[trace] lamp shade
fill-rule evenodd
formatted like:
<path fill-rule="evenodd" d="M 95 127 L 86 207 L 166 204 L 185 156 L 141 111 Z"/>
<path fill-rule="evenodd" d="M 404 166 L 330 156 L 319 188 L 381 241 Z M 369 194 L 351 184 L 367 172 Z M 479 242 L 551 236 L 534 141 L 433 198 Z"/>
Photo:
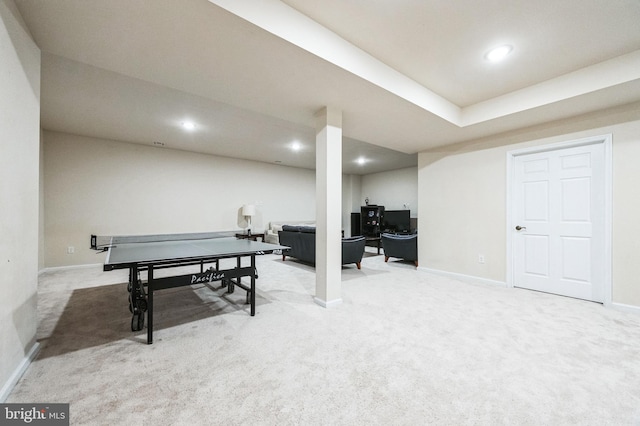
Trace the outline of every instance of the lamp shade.
<path fill-rule="evenodd" d="M 245 216 L 254 216 L 256 213 L 256 209 L 255 205 L 249 204 L 245 204 L 242 208 L 242 215 Z"/>

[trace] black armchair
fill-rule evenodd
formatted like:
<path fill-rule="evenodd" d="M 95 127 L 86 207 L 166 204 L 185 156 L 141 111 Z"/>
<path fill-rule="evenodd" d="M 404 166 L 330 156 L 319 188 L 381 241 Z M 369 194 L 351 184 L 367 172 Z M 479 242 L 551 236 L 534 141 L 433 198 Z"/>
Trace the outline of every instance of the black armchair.
<path fill-rule="evenodd" d="M 403 235 L 387 234 L 383 233 L 381 237 L 381 242 L 383 247 L 386 263 L 390 257 L 399 258 L 406 260 L 413 261 L 416 267 L 418 266 L 417 245 L 417 234 Z"/>
<path fill-rule="evenodd" d="M 358 269 L 361 269 L 361 262 L 364 252 L 366 242 L 366 238 L 363 236 L 356 236 L 358 237 L 342 238 L 342 263 L 343 265 L 351 263 L 355 263 Z"/>

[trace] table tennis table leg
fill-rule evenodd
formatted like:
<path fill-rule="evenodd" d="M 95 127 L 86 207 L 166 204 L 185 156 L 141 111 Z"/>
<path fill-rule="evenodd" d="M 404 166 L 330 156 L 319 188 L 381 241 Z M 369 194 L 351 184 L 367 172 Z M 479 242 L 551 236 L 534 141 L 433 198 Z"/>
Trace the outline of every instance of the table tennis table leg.
<path fill-rule="evenodd" d="M 231 294 L 234 293 L 235 289 L 235 284 L 233 279 L 229 279 L 227 285 L 227 294 Z M 239 256 L 236 256 L 236 268 L 239 269 L 241 268 L 241 255 L 237 255 Z M 237 283 L 241 284 L 241 281 L 242 277 L 238 276 L 240 277 L 236 277 Z"/>
<path fill-rule="evenodd" d="M 250 297 L 251 309 L 251 316 L 255 316 L 255 286 L 256 276 L 255 269 L 256 271 L 255 258 L 255 254 L 251 254 L 251 268 L 252 272 L 251 277 L 251 293 Z"/>
<path fill-rule="evenodd" d="M 147 344 L 153 344 L 153 278 L 153 265 L 150 265 L 148 269 L 147 295 L 147 303 L 148 301 L 147 310 Z"/>
<path fill-rule="evenodd" d="M 132 314 L 131 327 L 131 331 L 138 331 L 142 329 L 144 325 L 144 315 L 147 309 L 147 302 L 143 284 L 138 277 L 139 271 L 137 265 L 134 265 L 130 267 L 128 288 L 129 294 L 129 309 Z"/>

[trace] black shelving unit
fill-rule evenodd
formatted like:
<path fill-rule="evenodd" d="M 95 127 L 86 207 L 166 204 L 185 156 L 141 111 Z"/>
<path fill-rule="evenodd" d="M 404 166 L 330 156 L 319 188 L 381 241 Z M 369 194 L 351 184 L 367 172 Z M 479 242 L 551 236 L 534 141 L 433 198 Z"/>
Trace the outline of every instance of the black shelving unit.
<path fill-rule="evenodd" d="M 371 238 L 380 238 L 381 227 L 384 215 L 384 206 L 372 205 L 367 206 L 361 206 L 361 235 Z"/>
<path fill-rule="evenodd" d="M 362 235 L 361 230 L 361 213 L 359 212 L 355 212 L 351 213 L 351 236 L 353 237 Z"/>

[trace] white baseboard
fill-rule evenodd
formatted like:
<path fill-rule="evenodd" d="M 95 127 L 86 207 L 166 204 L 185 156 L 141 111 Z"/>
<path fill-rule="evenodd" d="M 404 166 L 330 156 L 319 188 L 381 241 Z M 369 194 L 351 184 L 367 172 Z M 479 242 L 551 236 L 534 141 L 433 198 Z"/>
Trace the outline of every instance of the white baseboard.
<path fill-rule="evenodd" d="M 46 272 L 62 271 L 66 270 L 81 269 L 85 269 L 98 267 L 102 268 L 104 264 L 100 263 L 95 263 L 97 264 L 88 264 L 74 265 L 54 267 L 49 267 L 39 270 L 39 275 L 40 275 Z"/>
<path fill-rule="evenodd" d="M 325 308 L 329 308 L 342 304 L 342 299 L 340 298 L 329 301 L 325 301 L 320 299 L 316 297 L 314 297 L 314 302 L 319 305 Z"/>
<path fill-rule="evenodd" d="M 37 355 L 40 349 L 40 345 L 37 341 L 32 347 L 30 351 L 18 366 L 7 382 L 4 385 L 0 391 L 0 403 L 4 403 L 10 394 L 13 389 Z"/>
<path fill-rule="evenodd" d="M 609 307 L 616 310 L 628 312 L 638 314 L 640 314 L 640 306 L 629 305 L 620 303 L 613 302 L 607 305 Z"/>
<path fill-rule="evenodd" d="M 506 282 L 499 281 L 478 277 L 462 274 L 439 270 L 422 267 L 418 267 L 418 271 L 426 272 L 437 275 L 456 279 L 464 282 L 476 284 L 491 285 L 495 285 L 503 287 L 507 287 Z"/>
<path fill-rule="evenodd" d="M 445 271 L 421 267 L 417 267 L 419 271 L 431 273 L 437 275 L 456 279 L 460 281 L 464 282 L 488 285 L 497 285 L 503 287 L 508 287 L 505 281 L 504 282 L 466 275 Z M 605 304 L 606 307 L 617 310 L 638 314 L 640 314 L 640 306 L 629 305 L 621 303 L 612 302 L 612 303 Z"/>

